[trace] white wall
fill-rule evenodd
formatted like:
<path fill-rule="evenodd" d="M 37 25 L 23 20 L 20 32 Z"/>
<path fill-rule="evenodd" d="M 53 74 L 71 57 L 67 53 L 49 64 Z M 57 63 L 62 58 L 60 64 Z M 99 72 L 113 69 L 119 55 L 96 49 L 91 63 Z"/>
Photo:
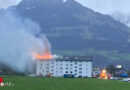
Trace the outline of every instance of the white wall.
<path fill-rule="evenodd" d="M 43 74 L 41 75 L 46 76 L 46 75 L 52 73 L 53 75 L 53 76 L 57 77 L 61 77 L 65 75 L 63 74 L 72 74 L 76 76 L 74 77 L 77 77 L 81 75 L 83 77 L 87 77 L 85 76 L 90 77 L 92 77 L 92 62 L 90 61 L 64 61 L 48 60 L 43 60 L 41 61 L 37 61 L 36 70 L 36 75 Z"/>

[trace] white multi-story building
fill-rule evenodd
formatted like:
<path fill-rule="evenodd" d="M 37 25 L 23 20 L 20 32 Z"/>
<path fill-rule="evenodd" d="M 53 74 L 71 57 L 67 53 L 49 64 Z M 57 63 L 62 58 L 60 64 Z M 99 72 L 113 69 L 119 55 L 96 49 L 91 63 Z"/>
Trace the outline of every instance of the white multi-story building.
<path fill-rule="evenodd" d="M 75 56 L 71 57 L 65 56 L 63 57 L 58 58 L 51 60 L 38 60 L 36 66 L 36 75 L 38 76 L 40 75 L 45 76 L 51 74 L 55 77 L 62 77 L 66 74 L 73 75 L 76 77 L 80 77 L 78 76 L 85 77 L 92 77 L 92 57 L 80 56 Z"/>

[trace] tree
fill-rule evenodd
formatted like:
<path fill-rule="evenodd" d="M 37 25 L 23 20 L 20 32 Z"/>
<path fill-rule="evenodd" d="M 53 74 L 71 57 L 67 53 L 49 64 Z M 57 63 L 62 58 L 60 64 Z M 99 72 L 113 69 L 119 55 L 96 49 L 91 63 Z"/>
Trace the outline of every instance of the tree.
<path fill-rule="evenodd" d="M 106 69 L 109 74 L 111 74 L 115 75 L 116 69 L 113 65 L 109 65 Z"/>

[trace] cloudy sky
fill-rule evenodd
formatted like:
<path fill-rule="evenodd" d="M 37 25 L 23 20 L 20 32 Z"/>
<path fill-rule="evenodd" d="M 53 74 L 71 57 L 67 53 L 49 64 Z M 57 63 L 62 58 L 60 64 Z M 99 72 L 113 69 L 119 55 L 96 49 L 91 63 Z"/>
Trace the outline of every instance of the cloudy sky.
<path fill-rule="evenodd" d="M 115 11 L 119 11 L 125 13 L 130 13 L 130 0 L 75 0 L 77 1 L 84 5 L 85 6 L 90 8 L 94 10 L 105 14 L 109 14 L 115 12 Z M 22 0 L 0 0 L 0 8 L 6 8 L 11 5 L 15 5 L 21 1 Z"/>
<path fill-rule="evenodd" d="M 88 7 L 96 11 L 101 12 L 107 14 L 114 13 L 112 12 L 118 11 L 124 13 L 130 13 L 130 0 L 75 0 L 78 1 L 83 4 L 83 5 Z"/>

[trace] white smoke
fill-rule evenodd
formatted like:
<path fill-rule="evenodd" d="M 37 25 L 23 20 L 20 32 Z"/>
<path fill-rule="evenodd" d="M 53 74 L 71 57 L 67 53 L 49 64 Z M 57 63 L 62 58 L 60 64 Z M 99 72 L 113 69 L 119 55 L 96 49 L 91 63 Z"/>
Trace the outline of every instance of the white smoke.
<path fill-rule="evenodd" d="M 23 0 L 0 0 L 0 8 L 9 8 L 7 7 L 12 6 L 16 5 L 22 1 Z"/>
<path fill-rule="evenodd" d="M 114 18 L 114 19 L 121 22 L 122 23 L 123 23 L 129 27 L 130 27 L 130 13 L 125 13 L 117 12 L 118 11 L 114 12 L 110 15 Z"/>
<path fill-rule="evenodd" d="M 15 70 L 22 71 L 24 71 L 26 67 L 26 66 L 30 67 L 32 60 L 32 56 L 30 55 L 34 52 L 44 51 L 44 43 L 45 37 L 42 35 L 40 35 L 40 29 L 39 25 L 38 25 L 32 21 L 31 20 L 22 18 L 18 15 L 16 15 L 16 13 L 11 11 L 7 11 L 1 10 L 0 13 L 0 63 L 3 63 Z M 43 37 L 38 37 L 38 35 L 42 36 Z"/>
<path fill-rule="evenodd" d="M 130 6 L 129 3 L 130 5 L 130 0 L 74 0 L 80 2 L 81 4 L 87 7 L 92 9 L 97 12 L 99 12 L 103 14 L 107 14 L 112 16 L 112 17 L 118 21 L 121 21 L 119 22 L 123 23 L 129 27 L 130 27 L 130 8 L 129 10 Z"/>

